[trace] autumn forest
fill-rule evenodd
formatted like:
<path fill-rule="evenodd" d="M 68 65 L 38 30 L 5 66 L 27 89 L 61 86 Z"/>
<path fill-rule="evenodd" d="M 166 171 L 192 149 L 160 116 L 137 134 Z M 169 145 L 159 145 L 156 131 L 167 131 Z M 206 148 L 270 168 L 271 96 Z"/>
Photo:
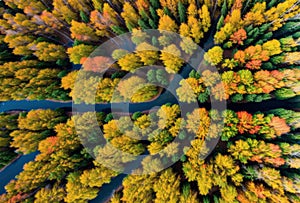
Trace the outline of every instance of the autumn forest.
<path fill-rule="evenodd" d="M 89 202 L 132 203 L 300 203 L 300 108 L 299 104 L 300 86 L 300 0 L 294 0 L 65 0 L 2 0 L 0 7 L 0 178 L 4 178 L 12 166 L 28 155 L 36 154 L 34 158 L 23 163 L 21 173 L 17 172 L 6 182 L 1 183 L 0 203 L 85 203 Z M 22 108 L 31 102 L 43 102 L 52 104 L 43 108 Z M 76 106 L 95 106 L 94 111 L 84 111 Z M 21 102 L 8 110 L 1 110 L 11 102 Z M 131 106 L 126 113 L 121 107 L 125 103 Z M 104 193 L 109 193 L 105 199 L 100 195 Z M 106 186 L 115 187 L 107 192 Z M 115 181 L 122 176 L 121 182 Z"/>

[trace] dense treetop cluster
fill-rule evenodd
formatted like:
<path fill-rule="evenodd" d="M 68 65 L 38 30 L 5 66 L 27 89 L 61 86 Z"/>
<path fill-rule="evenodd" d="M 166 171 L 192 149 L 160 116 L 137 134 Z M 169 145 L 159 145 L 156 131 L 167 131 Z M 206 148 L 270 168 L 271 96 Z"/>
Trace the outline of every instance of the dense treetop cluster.
<path fill-rule="evenodd" d="M 283 109 L 275 109 L 265 113 L 257 112 L 253 114 L 243 111 L 236 112 L 229 110 L 221 112 L 199 108 L 181 117 L 179 105 L 164 105 L 155 111 L 144 114 L 138 111 L 130 116 L 115 115 L 102 113 L 96 113 L 98 123 L 91 123 L 95 114 L 90 112 L 74 116 L 66 121 L 66 117 L 61 111 L 45 110 L 33 110 L 27 113 L 21 113 L 16 121 L 15 129 L 8 134 L 12 140 L 11 146 L 20 151 L 27 153 L 36 150 L 40 151 L 35 160 L 26 164 L 22 172 L 6 186 L 7 194 L 1 195 L 0 202 L 79 202 L 86 202 L 96 197 L 104 183 L 109 183 L 111 178 L 121 173 L 125 166 L 133 162 L 137 156 L 149 151 L 150 155 L 142 160 L 140 168 L 134 169 L 136 174 L 145 173 L 145 175 L 129 175 L 123 182 L 123 190 L 112 198 L 111 202 L 211 202 L 255 202 L 259 200 L 263 202 L 299 202 L 299 176 L 298 171 L 300 167 L 299 150 L 299 112 Z M 173 166 L 158 173 L 165 165 L 165 157 L 175 163 Z M 102 138 L 95 134 L 93 126 L 100 126 L 104 134 Z M 210 151 L 211 143 L 213 139 L 218 139 L 215 149 Z M 190 142 L 191 148 L 181 144 L 186 141 Z M 89 144 L 90 148 L 84 148 L 82 143 Z M 7 115 L 1 115 L 0 119 L 8 119 Z M 95 161 L 91 156 L 91 150 L 95 157 Z M 7 123 L 7 130 L 11 129 Z M 144 187 L 140 186 L 142 180 Z"/>
<path fill-rule="evenodd" d="M 215 66 L 222 74 L 222 78 L 214 84 L 202 85 L 201 78 L 208 75 L 199 70 L 200 83 L 189 78 L 188 83 L 194 90 L 186 94 L 179 89 L 178 94 L 182 101 L 194 94 L 191 100 L 207 101 L 207 95 L 211 92 L 217 95 L 216 100 L 229 99 L 235 101 L 260 101 L 274 97 L 282 99 L 293 97 L 299 93 L 295 79 L 300 78 L 297 69 L 299 62 L 299 20 L 297 16 L 299 12 L 298 0 L 278 1 L 246 0 L 222 0 L 212 1 L 200 0 L 196 1 L 140 0 L 132 2 L 115 1 L 85 0 L 78 2 L 70 0 L 36 1 L 24 1 L 6 0 L 2 3 L 0 24 L 1 36 L 1 85 L 1 100 L 18 99 L 49 99 L 68 100 L 71 96 L 75 101 L 90 103 L 84 99 L 72 87 L 77 74 L 72 72 L 65 76 L 72 63 L 77 64 L 84 64 L 84 70 L 93 73 L 103 71 L 111 60 L 118 61 L 111 67 L 112 73 L 105 76 L 105 80 L 95 78 L 94 74 L 84 77 L 83 86 L 99 82 L 96 102 L 110 102 L 112 90 L 123 91 L 117 88 L 118 80 L 127 72 L 133 72 L 141 66 L 158 65 L 163 65 L 169 74 L 177 73 L 183 68 L 186 55 L 192 56 L 197 49 L 197 45 L 204 48 L 206 52 L 204 56 L 207 65 Z M 136 46 L 133 53 L 123 49 L 117 49 L 109 56 L 97 56 L 89 57 L 95 48 L 111 38 L 127 32 L 132 32 L 132 41 Z M 145 98 L 135 95 L 128 96 L 121 92 L 117 98 L 134 102 L 144 101 L 152 97 L 160 91 L 151 85 L 140 89 L 140 94 L 147 92 Z M 142 30 L 157 29 L 161 31 L 162 36 L 150 37 Z M 180 34 L 182 38 L 177 42 L 171 34 L 162 34 L 167 31 Z M 237 75 L 231 72 L 246 69 L 253 73 L 245 72 Z M 271 70 L 279 70 L 290 69 L 291 71 L 276 73 Z M 237 79 L 242 74 L 250 83 L 245 83 L 243 79 Z M 268 78 L 269 84 L 265 81 L 260 81 L 261 78 Z M 227 83 L 235 83 L 232 90 Z M 133 87 L 132 81 L 123 81 Z M 60 78 L 68 84 L 61 85 Z M 265 90 L 260 88 L 266 84 Z M 223 94 L 221 86 L 225 88 Z M 144 82 L 153 82 L 149 80 Z"/>
<path fill-rule="evenodd" d="M 175 74 L 184 72 L 188 66 L 186 62 L 198 54 L 198 46 L 204 49 L 203 62 L 197 71 L 190 71 L 189 76 L 180 81 L 176 92 L 180 101 L 205 103 L 217 101 L 240 102 L 259 102 L 270 99 L 288 99 L 299 96 L 300 34 L 300 4 L 298 0 L 135 0 L 131 1 L 79 0 L 5 0 L 0 2 L 0 100 L 71 100 L 88 104 L 127 101 L 135 103 L 148 101 L 156 97 L 163 90 L 157 86 L 168 86 Z M 167 202 L 242 203 L 267 202 L 300 203 L 300 173 L 299 112 L 281 108 L 263 112 L 238 111 L 197 108 L 183 116 L 178 104 L 165 104 L 155 111 L 137 112 L 129 116 L 108 114 L 101 112 L 87 112 L 69 117 L 61 110 L 34 110 L 27 112 L 9 112 L 0 114 L 0 167 L 4 166 L 19 153 L 26 154 L 36 151 L 40 152 L 33 161 L 25 164 L 23 171 L 5 187 L 6 193 L 0 196 L 0 202 L 34 202 L 38 203 L 53 202 L 82 203 L 96 198 L 103 184 L 108 183 L 140 155 L 149 154 L 133 172 L 144 175 L 128 175 L 124 180 L 120 191 L 115 193 L 110 202 L 148 202 L 163 203 Z M 109 39 L 131 31 L 132 51 L 117 47 L 110 55 L 92 54 L 97 47 Z M 144 66 L 164 66 L 164 68 L 150 69 L 141 73 L 139 68 Z M 147 33 L 147 29 L 157 29 L 160 34 L 154 38 Z M 105 133 L 102 138 L 91 129 L 98 127 Z M 164 170 L 166 160 L 171 161 L 175 164 Z M 83 65 L 83 70 L 77 70 L 75 64 Z M 216 141 L 216 146 L 210 149 L 212 141 Z M 91 123 L 96 114 L 97 123 Z M 188 143 L 190 147 L 184 147 L 181 143 Z M 125 74 L 131 76 L 124 79 Z"/>

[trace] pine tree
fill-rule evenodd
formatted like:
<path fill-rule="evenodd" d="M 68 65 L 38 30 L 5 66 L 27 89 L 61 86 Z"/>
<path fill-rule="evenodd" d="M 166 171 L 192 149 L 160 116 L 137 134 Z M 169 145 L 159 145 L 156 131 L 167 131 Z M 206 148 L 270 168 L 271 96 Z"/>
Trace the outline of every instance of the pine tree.
<path fill-rule="evenodd" d="M 140 17 L 136 12 L 132 5 L 128 2 L 125 2 L 123 8 L 123 13 L 122 11 L 121 15 L 124 19 L 127 27 L 129 31 L 132 31 L 132 29 L 137 27 L 138 25 L 138 20 Z"/>
<path fill-rule="evenodd" d="M 179 18 L 181 23 L 185 23 L 186 21 L 186 9 L 184 5 L 180 0 L 178 3 L 178 8 Z"/>

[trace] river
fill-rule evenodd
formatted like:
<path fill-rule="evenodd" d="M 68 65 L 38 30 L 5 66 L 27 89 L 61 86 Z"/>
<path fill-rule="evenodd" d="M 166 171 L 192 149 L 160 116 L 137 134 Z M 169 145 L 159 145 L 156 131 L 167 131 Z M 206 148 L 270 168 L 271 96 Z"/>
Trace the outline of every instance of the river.
<path fill-rule="evenodd" d="M 12 101 L 2 102 L 1 105 L 0 112 L 3 112 L 13 110 L 24 110 L 28 111 L 32 109 L 58 109 L 56 108 L 72 109 L 72 102 L 58 102 L 42 100 L 43 101 L 34 101 L 23 100 L 19 101 Z M 228 108 L 234 110 L 238 111 L 242 110 L 246 110 L 250 112 L 265 111 L 276 108 L 299 109 L 300 107 L 300 98 L 299 97 L 286 101 L 274 100 L 269 100 L 258 103 L 232 104 L 232 103 L 227 105 Z M 24 164 L 30 161 L 34 160 L 37 153 L 30 153 L 32 154 L 22 156 L 10 165 L 4 170 L 0 174 L 0 192 L 1 194 L 5 192 L 4 187 L 10 180 L 15 178 L 15 176 L 21 172 Z M 129 112 L 142 111 L 147 110 L 160 105 L 167 103 L 176 103 L 175 97 L 169 92 L 164 92 L 156 101 L 134 104 L 129 104 Z M 125 175 L 121 175 L 113 179 L 111 183 L 103 185 L 100 192 L 98 197 L 90 202 L 94 203 L 99 203 L 104 202 L 110 197 L 114 190 L 115 190 L 120 186 Z M 109 111 L 112 104 L 96 104 L 95 107 L 96 111 Z M 119 111 L 126 111 L 125 105 L 121 103 L 114 106 L 119 108 Z M 91 107 L 88 105 L 85 106 L 89 109 Z M 84 109 L 77 109 L 80 111 L 84 111 Z M 73 107 L 76 108 L 76 105 Z"/>
<path fill-rule="evenodd" d="M 178 99 L 175 93 L 176 90 L 182 77 L 186 78 L 191 69 L 185 67 L 180 74 L 182 76 L 175 76 L 168 91 L 164 91 L 156 100 L 150 102 L 138 103 L 134 104 L 122 103 L 113 104 L 79 105 L 68 102 L 61 102 L 45 100 L 35 101 L 24 100 L 18 101 L 8 101 L 0 103 L 0 112 L 4 112 L 14 110 L 23 110 L 28 111 L 34 109 L 56 109 L 60 108 L 77 111 L 80 112 L 84 112 L 91 109 L 98 111 L 110 112 L 111 108 L 119 112 L 128 112 L 145 111 L 162 105 L 166 103 L 177 103 Z M 274 99 L 265 101 L 259 103 L 231 103 L 227 104 L 227 108 L 237 111 L 245 110 L 249 112 L 264 111 L 276 108 L 300 109 L 300 98 L 299 97 L 289 100 L 282 101 Z M 22 156 L 10 165 L 0 173 L 0 194 L 5 192 L 4 186 L 12 179 L 21 172 L 24 164 L 34 159 L 37 153 L 34 153 Z M 108 184 L 103 185 L 97 198 L 91 201 L 93 203 L 101 203 L 106 201 L 116 189 L 120 186 L 125 175 L 123 174 L 116 177 Z M 202 107 L 210 108 L 210 104 L 207 104 Z"/>
<path fill-rule="evenodd" d="M 5 192 L 5 185 L 10 182 L 10 180 L 14 179 L 16 175 L 20 173 L 23 169 L 24 164 L 30 161 L 34 160 L 35 156 L 38 154 L 37 152 L 26 155 L 24 155 L 19 158 L 15 161 L 6 167 L 0 174 L 0 194 L 6 193 Z"/>

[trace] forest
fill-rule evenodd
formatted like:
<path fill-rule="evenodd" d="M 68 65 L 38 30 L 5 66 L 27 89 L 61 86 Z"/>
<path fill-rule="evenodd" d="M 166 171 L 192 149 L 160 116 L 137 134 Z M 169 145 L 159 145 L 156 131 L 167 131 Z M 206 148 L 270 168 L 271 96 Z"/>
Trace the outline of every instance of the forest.
<path fill-rule="evenodd" d="M 205 69 L 193 74 L 181 82 L 177 93 L 181 101 L 189 102 L 193 101 L 208 102 L 208 95 L 213 94 L 215 100 L 230 100 L 234 102 L 254 101 L 258 102 L 272 98 L 287 99 L 299 95 L 299 39 L 298 0 L 283 1 L 237 0 L 198 1 L 138 0 L 133 3 L 119 1 L 109 2 L 97 0 L 84 0 L 79 3 L 70 0 L 38 1 L 23 1 L 5 0 L 1 5 L 0 29 L 1 33 L 1 101 L 26 99 L 35 100 L 49 99 L 56 100 L 73 100 L 78 103 L 106 103 L 112 100 L 118 101 L 145 102 L 159 94 L 158 86 L 168 83 L 171 75 L 179 72 L 186 63 L 186 57 L 194 54 L 198 47 L 207 46 L 204 58 L 207 66 L 215 66 L 221 74 L 219 79 L 216 72 Z M 109 56 L 89 56 L 97 47 L 110 38 L 131 31 L 132 41 L 135 45 L 133 52 L 118 48 Z M 147 77 L 137 78 L 137 75 L 121 80 L 126 73 L 136 71 L 140 66 L 163 65 L 165 69 L 149 72 Z M 74 85 L 77 80 L 84 88 L 96 84 L 96 99 L 90 102 Z M 156 29 L 180 34 L 182 38 L 178 43 L 167 33 L 157 37 L 149 36 L 142 30 Z M 78 77 L 78 71 L 73 68 L 74 64 L 83 64 L 83 69 Z M 108 69 L 112 72 L 98 78 L 96 73 Z M 130 89 L 136 85 L 135 94 L 127 94 L 125 90 Z M 140 82 L 149 84 L 142 87 L 137 87 Z M 116 62 L 108 67 L 111 61 Z M 182 91 L 188 86 L 188 91 Z M 211 79 L 209 84 L 204 83 Z"/>
<path fill-rule="evenodd" d="M 14 116 L 15 120 L 15 126 L 8 136 L 11 140 L 11 147 L 24 154 L 38 150 L 39 152 L 34 161 L 25 164 L 23 171 L 5 187 L 7 193 L 1 196 L 0 202 L 86 202 L 95 198 L 104 183 L 109 183 L 111 179 L 121 173 L 126 164 L 132 161 L 147 150 L 154 156 L 144 158 L 141 163 L 141 167 L 135 169 L 137 174 L 128 175 L 123 182 L 123 189 L 114 195 L 110 202 L 259 202 L 275 202 L 279 200 L 285 202 L 299 202 L 298 192 L 299 186 L 299 171 L 300 165 L 299 152 L 300 148 L 298 131 L 300 114 L 294 111 L 280 108 L 264 112 L 251 113 L 244 111 L 235 112 L 231 110 L 221 112 L 199 108 L 188 114 L 184 117 L 180 117 L 180 109 L 178 105 L 168 105 L 161 106 L 157 111 L 146 113 L 136 112 L 129 117 L 125 116 L 114 117 L 110 114 L 98 112 L 96 116 L 99 125 L 104 132 L 103 138 L 108 142 L 102 146 L 93 141 L 100 135 L 93 134 L 89 126 L 77 124 L 91 122 L 94 112 L 89 112 L 69 118 L 60 110 L 33 110 L 27 113 L 19 113 L 18 117 Z M 210 141 L 215 138 L 217 130 L 221 137 L 212 153 L 206 157 Z M 168 157 L 175 163 L 172 167 L 159 171 L 165 166 L 159 157 Z M 187 150 L 180 146 L 185 139 L 190 140 L 191 147 L 180 157 L 180 150 Z M 133 155 L 125 157 L 122 153 L 117 153 L 111 158 L 112 151 L 118 149 Z M 95 145 L 87 149 L 83 147 L 83 142 L 91 142 Z M 94 150 L 95 160 L 91 155 L 87 150 Z M 224 126 L 218 126 L 222 117 Z M 7 115 L 1 115 L 2 120 L 7 119 Z M 141 180 L 145 186 L 140 188 Z M 12 128 L 8 123 L 6 128 Z M 145 139 L 138 137 L 143 135 Z M 3 135 L 1 139 L 7 137 Z M 104 166 L 113 166 L 108 168 Z"/>
<path fill-rule="evenodd" d="M 91 112 L 71 112 L 67 108 L 20 110 L 18 106 L 10 111 L 0 113 L 0 173 L 15 160 L 22 156 L 37 152 L 35 159 L 26 163 L 20 173 L 5 186 L 5 193 L 0 195 L 0 203 L 82 203 L 91 202 L 100 195 L 104 186 L 111 183 L 125 171 L 131 170 L 107 202 L 116 203 L 126 202 L 165 203 L 240 203 L 300 203 L 300 116 L 299 107 L 291 108 L 287 106 L 261 111 L 246 108 L 249 103 L 259 106 L 268 101 L 298 101 L 300 93 L 300 2 L 296 0 L 136 0 L 129 1 L 118 0 L 2 0 L 0 6 L 0 103 L 15 101 L 44 101 L 99 105 L 126 102 L 132 105 L 147 104 L 163 96 L 170 83 L 175 89 L 176 102 L 170 101 L 155 108 L 127 113 L 105 111 Z M 125 35 L 130 36 L 130 48 L 116 45 L 111 52 L 98 49 L 104 44 Z M 238 104 L 245 107 L 239 110 L 207 108 L 207 104 L 224 101 L 230 105 Z M 178 101 L 187 104 L 196 103 L 198 107 L 184 113 Z M 182 76 L 188 70 L 188 75 L 174 85 L 176 76 Z M 189 68 L 194 60 L 199 61 L 198 67 Z M 157 35 L 152 36 L 150 30 L 156 30 Z"/>

